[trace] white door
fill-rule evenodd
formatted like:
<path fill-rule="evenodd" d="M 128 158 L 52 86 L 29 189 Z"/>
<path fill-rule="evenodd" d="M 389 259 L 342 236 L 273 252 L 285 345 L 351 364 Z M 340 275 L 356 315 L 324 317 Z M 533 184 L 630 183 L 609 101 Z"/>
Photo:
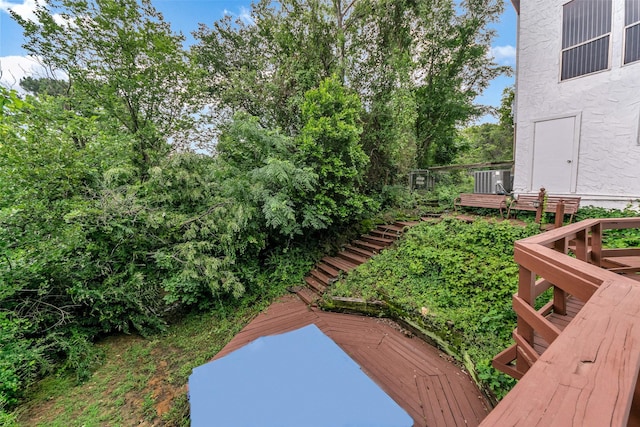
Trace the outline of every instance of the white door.
<path fill-rule="evenodd" d="M 538 191 L 542 186 L 546 189 L 548 194 L 560 193 L 558 194 L 574 193 L 576 189 L 577 161 L 579 134 L 579 125 L 580 115 L 539 121 L 534 123 L 534 139 L 532 185 L 531 191 Z"/>

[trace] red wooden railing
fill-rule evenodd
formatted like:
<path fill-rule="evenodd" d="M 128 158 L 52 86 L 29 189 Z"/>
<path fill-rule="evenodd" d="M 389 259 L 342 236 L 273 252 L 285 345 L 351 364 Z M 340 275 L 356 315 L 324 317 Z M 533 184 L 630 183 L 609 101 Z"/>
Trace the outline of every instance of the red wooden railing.
<path fill-rule="evenodd" d="M 638 425 L 640 406 L 635 404 L 634 396 L 640 363 L 640 283 L 629 276 L 640 271 L 640 265 L 627 265 L 634 256 L 640 258 L 640 248 L 626 249 L 603 249 L 602 244 L 603 232 L 608 229 L 640 228 L 640 218 L 587 220 L 516 242 L 514 255 L 519 267 L 519 288 L 513 299 L 513 307 L 518 317 L 517 328 L 513 333 L 515 344 L 494 358 L 494 367 L 516 378 L 522 378 L 517 385 L 490 414 L 482 425 L 594 425 Z M 553 288 L 550 301 L 538 301 L 548 288 Z M 625 263 L 615 261 L 624 257 Z"/>

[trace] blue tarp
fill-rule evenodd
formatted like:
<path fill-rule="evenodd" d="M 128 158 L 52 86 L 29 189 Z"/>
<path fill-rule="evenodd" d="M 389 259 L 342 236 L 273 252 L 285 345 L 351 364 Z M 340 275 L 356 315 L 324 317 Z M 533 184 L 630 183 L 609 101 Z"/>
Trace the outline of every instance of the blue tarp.
<path fill-rule="evenodd" d="M 189 379 L 189 393 L 192 426 L 249 427 L 412 427 L 413 419 L 366 375 L 354 361 L 336 344 L 313 324 L 288 333 L 260 338 L 224 357 L 195 368 Z"/>

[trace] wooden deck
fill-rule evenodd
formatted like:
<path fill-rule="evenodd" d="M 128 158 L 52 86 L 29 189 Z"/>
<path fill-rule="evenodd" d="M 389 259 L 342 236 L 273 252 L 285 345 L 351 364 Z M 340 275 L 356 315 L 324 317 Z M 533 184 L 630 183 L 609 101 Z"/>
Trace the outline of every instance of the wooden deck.
<path fill-rule="evenodd" d="M 519 267 L 518 291 L 513 297 L 513 308 L 518 317 L 517 328 L 513 333 L 515 344 L 497 355 L 493 361 L 495 367 L 520 380 L 517 384 L 483 421 L 482 426 L 537 426 L 548 425 L 640 427 L 640 328 L 640 287 L 638 283 L 640 268 L 640 248 L 605 248 L 602 244 L 606 230 L 625 229 L 640 229 L 640 217 L 590 219 L 517 241 L 514 246 L 514 258 Z M 539 308 L 539 299 L 547 289 L 553 289 L 551 300 Z"/>
<path fill-rule="evenodd" d="M 313 323 L 342 348 L 362 369 L 372 379 L 414 419 L 414 426 L 478 426 L 487 414 L 490 406 L 467 374 L 448 360 L 447 356 L 418 338 L 410 337 L 394 323 L 386 319 L 374 318 L 326 312 L 308 306 L 295 295 L 288 295 L 275 303 L 248 325 L 218 353 L 214 359 L 220 358 L 262 336 L 287 332 Z M 313 387 L 314 367 L 309 367 L 309 387 Z"/>
<path fill-rule="evenodd" d="M 584 302 L 570 296 L 567 301 L 566 315 L 554 313 L 549 314 L 547 318 L 552 324 L 563 332 L 566 327 L 576 316 L 584 305 Z M 534 331 L 534 348 L 540 355 L 547 349 L 549 345 L 540 334 Z"/>

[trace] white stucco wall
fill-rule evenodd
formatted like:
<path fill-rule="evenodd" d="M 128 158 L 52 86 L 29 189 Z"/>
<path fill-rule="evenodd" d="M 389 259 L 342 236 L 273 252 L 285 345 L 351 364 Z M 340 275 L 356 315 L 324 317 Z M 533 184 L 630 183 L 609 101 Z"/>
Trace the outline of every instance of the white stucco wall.
<path fill-rule="evenodd" d="M 613 18 L 610 45 L 610 69 L 560 82 L 562 7 L 566 0 L 522 1 L 519 18 L 518 39 L 518 54 L 516 72 L 517 95 L 516 100 L 516 142 L 514 193 L 538 193 L 532 184 L 535 125 L 537 121 L 567 116 L 576 116 L 576 128 L 575 155 L 572 165 L 572 182 L 562 194 L 582 196 L 581 206 L 623 207 L 633 200 L 640 199 L 640 61 L 622 66 L 624 30 L 624 0 L 613 0 Z M 537 162 L 537 174 L 543 171 Z M 558 188 L 557 183 L 548 183 L 552 187 Z"/>

